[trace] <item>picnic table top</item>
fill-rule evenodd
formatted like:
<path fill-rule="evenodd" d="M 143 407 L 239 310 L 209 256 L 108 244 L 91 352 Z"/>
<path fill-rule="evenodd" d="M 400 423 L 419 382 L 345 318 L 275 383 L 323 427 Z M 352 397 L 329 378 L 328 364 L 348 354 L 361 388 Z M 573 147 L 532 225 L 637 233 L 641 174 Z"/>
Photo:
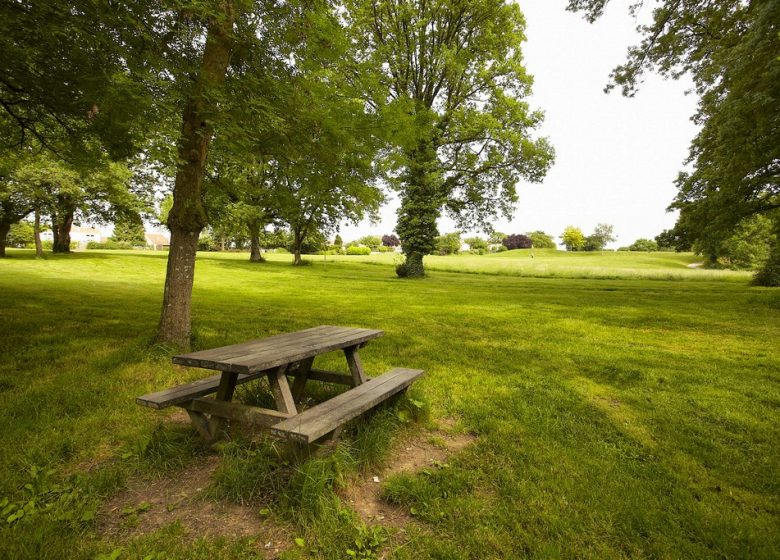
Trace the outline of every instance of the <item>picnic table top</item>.
<path fill-rule="evenodd" d="M 325 325 L 290 333 L 286 333 L 233 345 L 174 356 L 173 363 L 183 365 L 227 372 L 250 374 L 306 359 L 327 352 L 358 345 L 385 334 L 380 330 L 331 326 Z"/>

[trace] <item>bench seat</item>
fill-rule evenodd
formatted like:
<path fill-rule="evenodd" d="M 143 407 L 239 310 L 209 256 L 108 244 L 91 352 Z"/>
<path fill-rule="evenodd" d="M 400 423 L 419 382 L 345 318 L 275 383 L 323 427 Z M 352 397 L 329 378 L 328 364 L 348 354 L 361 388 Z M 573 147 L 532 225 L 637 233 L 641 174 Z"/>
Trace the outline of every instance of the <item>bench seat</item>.
<path fill-rule="evenodd" d="M 221 374 L 217 374 L 212 376 L 176 386 L 172 388 L 152 393 L 136 398 L 137 404 L 155 409 L 161 409 L 176 405 L 216 392 L 219 386 L 221 378 Z M 264 373 L 257 374 L 239 374 L 237 384 L 245 383 L 263 375 Z"/>
<path fill-rule="evenodd" d="M 342 426 L 342 425 L 385 400 L 409 387 L 413 381 L 423 375 L 423 370 L 395 368 L 324 402 L 270 427 L 271 435 L 307 444 L 311 443 Z"/>

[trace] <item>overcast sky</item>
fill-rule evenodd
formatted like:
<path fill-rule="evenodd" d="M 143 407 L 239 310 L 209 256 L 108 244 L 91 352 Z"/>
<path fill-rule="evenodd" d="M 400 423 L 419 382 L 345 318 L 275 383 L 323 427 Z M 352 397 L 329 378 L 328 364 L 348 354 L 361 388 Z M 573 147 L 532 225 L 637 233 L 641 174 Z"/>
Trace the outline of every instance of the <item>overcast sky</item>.
<path fill-rule="evenodd" d="M 532 106 L 545 111 L 545 121 L 540 134 L 549 137 L 556 150 L 556 161 L 542 184 L 518 184 L 519 201 L 512 221 L 497 221 L 495 229 L 507 233 L 520 233 L 541 229 L 557 238 L 567 225 L 579 226 L 588 235 L 599 222 L 614 225 L 618 240 L 612 247 L 627 245 L 641 237 L 651 238 L 674 224 L 676 216 L 664 211 L 677 193 L 673 182 L 683 165 L 689 144 L 697 130 L 691 120 L 697 101 L 695 94 L 684 95 L 691 86 L 689 81 L 670 81 L 649 73 L 637 96 L 627 100 L 617 91 L 603 93 L 610 71 L 624 60 L 627 47 L 638 42 L 636 23 L 621 3 L 613 3 L 599 22 L 589 25 L 580 15 L 565 12 L 566 0 L 518 0 L 527 20 L 527 40 L 523 50 L 528 70 L 535 80 Z M 380 224 L 361 223 L 358 227 L 343 226 L 340 232 L 345 241 L 369 234 L 386 234 L 395 228 L 397 201 L 392 201 L 382 209 Z M 442 233 L 455 230 L 452 223 L 443 218 L 438 226 Z"/>

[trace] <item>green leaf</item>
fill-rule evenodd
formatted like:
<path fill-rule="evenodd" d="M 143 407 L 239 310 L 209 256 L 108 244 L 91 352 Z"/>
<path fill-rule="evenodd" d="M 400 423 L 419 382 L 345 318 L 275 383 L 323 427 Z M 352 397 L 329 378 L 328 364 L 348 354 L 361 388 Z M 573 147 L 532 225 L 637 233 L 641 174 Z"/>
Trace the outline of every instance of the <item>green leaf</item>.
<path fill-rule="evenodd" d="M 298 547 L 303 548 L 305 545 L 305 541 L 303 538 L 297 537 L 294 540 L 295 543 Z"/>

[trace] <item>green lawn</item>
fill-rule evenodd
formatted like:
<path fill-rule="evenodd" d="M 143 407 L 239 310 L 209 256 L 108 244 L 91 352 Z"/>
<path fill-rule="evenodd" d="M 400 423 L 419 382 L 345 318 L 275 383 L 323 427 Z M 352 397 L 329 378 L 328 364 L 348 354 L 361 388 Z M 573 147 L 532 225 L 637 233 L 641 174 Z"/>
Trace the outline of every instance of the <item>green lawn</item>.
<path fill-rule="evenodd" d="M 477 437 L 475 443 L 440 467 L 383 481 L 386 498 L 414 513 L 416 520 L 401 536 L 391 528 L 367 529 L 335 495 L 332 487 L 349 483 L 351 473 L 380 461 L 391 437 L 422 430 L 426 420 L 404 425 L 391 410 L 353 426 L 334 455 L 291 466 L 273 460 L 270 444 L 241 440 L 213 451 L 203 447 L 188 427 L 133 403 L 135 396 L 199 376 L 198 372 L 173 367 L 165 350 L 148 346 L 158 318 L 165 267 L 164 254 L 94 251 L 36 261 L 28 251 L 12 251 L 0 264 L 0 469 L 0 502 L 31 507 L 20 520 L 0 519 L 0 558 L 91 558 L 116 551 L 120 558 L 265 558 L 263 534 L 247 539 L 193 539 L 175 525 L 130 541 L 101 537 L 101 505 L 131 481 L 171 476 L 216 452 L 222 464 L 214 479 L 213 500 L 248 500 L 302 541 L 284 553 L 284 558 L 347 558 L 358 537 L 376 533 L 388 538 L 379 552 L 390 558 L 778 558 L 780 539 L 780 290 L 749 287 L 747 275 L 687 269 L 694 257 L 669 254 L 535 255 L 531 266 L 525 252 L 479 257 L 430 258 L 431 276 L 417 282 L 393 278 L 392 257 L 312 257 L 312 266 L 289 267 L 290 255 L 274 255 L 271 262 L 253 266 L 239 254 L 199 254 L 193 302 L 196 348 L 207 348 L 321 324 L 375 327 L 387 333 L 360 354 L 369 372 L 399 366 L 426 369 L 411 397 L 426 404 L 431 422 L 448 416 Z M 274 472 L 286 475 L 284 486 L 268 485 Z M 488 274 L 444 273 L 444 267 Z"/>
<path fill-rule="evenodd" d="M 702 258 L 689 253 L 680 254 L 664 252 L 646 253 L 605 251 L 601 252 L 571 252 L 535 249 L 531 250 L 516 250 L 482 256 L 466 254 L 450 256 L 426 256 L 426 266 L 433 271 L 465 272 L 482 274 L 558 278 L 701 280 L 708 281 L 721 280 L 743 282 L 750 277 L 750 273 L 737 271 L 692 268 L 687 265 L 702 263 Z M 401 262 L 401 255 L 376 253 L 369 256 L 329 256 L 331 260 L 350 262 L 364 262 L 378 264 L 389 264 Z M 271 255 L 275 260 L 282 259 L 277 255 Z"/>

